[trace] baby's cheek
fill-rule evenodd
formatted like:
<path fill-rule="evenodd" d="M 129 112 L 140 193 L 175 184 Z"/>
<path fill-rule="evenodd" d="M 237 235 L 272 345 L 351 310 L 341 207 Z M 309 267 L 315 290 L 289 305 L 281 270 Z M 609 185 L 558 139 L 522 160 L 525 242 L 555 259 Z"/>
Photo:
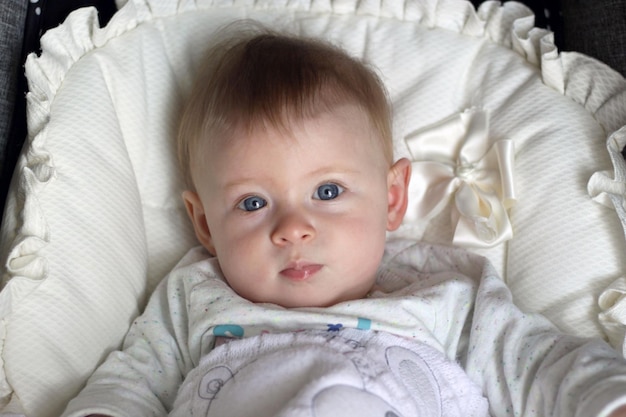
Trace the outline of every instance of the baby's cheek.
<path fill-rule="evenodd" d="M 386 237 L 386 221 L 374 220 L 370 218 L 358 218 L 351 221 L 346 221 L 343 233 L 345 240 L 344 245 L 351 254 L 355 262 L 361 262 L 365 265 L 373 265 L 377 268 L 379 262 L 383 255 Z"/>
<path fill-rule="evenodd" d="M 362 244 L 369 245 L 384 243 L 386 236 L 386 229 L 387 223 L 386 210 L 384 210 L 380 207 L 369 207 L 357 216 L 346 221 L 346 227 L 350 228 L 350 234 L 353 236 L 355 240 L 367 238 L 365 241 L 361 241 Z"/>

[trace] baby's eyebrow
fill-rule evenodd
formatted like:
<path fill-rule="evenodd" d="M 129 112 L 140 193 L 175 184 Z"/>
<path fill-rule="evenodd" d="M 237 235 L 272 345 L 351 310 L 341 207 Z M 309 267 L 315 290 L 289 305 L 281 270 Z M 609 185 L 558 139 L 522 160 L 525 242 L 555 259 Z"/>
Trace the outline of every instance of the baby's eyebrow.
<path fill-rule="evenodd" d="M 303 178 L 315 179 L 320 178 L 328 180 L 332 180 L 334 176 L 355 176 L 363 173 L 363 170 L 346 166 L 324 166 L 303 175 Z M 218 186 L 227 193 L 235 193 L 239 189 L 261 184 L 270 184 L 273 182 L 272 178 L 246 176 L 231 179 L 227 179 Z"/>
<path fill-rule="evenodd" d="M 354 175 L 362 173 L 364 171 L 355 168 L 334 166 L 335 167 L 322 167 L 314 170 L 304 175 L 304 177 L 320 177 L 336 175 Z M 257 184 L 260 182 L 268 180 L 257 177 L 243 177 L 225 181 L 221 186 L 225 189 L 236 188 L 253 184 Z M 270 183 L 271 179 L 269 179 Z"/>
<path fill-rule="evenodd" d="M 313 177 L 318 176 L 334 175 L 338 174 L 343 175 L 354 175 L 358 174 L 363 171 L 358 169 L 347 167 L 341 167 L 323 167 L 315 170 L 308 174 L 308 175 Z"/>
<path fill-rule="evenodd" d="M 259 182 L 259 178 L 249 177 L 242 177 L 244 178 L 239 178 L 232 180 L 227 181 L 222 184 L 221 185 L 223 189 L 227 190 L 235 188 L 243 187 L 258 183 Z"/>

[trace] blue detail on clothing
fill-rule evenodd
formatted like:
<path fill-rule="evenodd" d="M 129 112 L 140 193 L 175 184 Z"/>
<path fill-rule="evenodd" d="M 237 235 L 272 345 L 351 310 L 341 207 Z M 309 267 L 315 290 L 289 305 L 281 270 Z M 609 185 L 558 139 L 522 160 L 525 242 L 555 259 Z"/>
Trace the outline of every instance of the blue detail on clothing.
<path fill-rule="evenodd" d="M 371 320 L 366 318 L 358 318 L 357 329 L 364 330 L 370 330 L 371 328 Z"/>
<path fill-rule="evenodd" d="M 244 334 L 244 330 L 241 326 L 235 325 L 217 325 L 213 330 L 214 336 L 221 337 L 232 337 L 243 338 Z"/>
<path fill-rule="evenodd" d="M 337 332 L 341 330 L 343 326 L 343 325 L 339 323 L 340 324 L 327 324 L 328 330 L 326 331 L 333 332 Z"/>

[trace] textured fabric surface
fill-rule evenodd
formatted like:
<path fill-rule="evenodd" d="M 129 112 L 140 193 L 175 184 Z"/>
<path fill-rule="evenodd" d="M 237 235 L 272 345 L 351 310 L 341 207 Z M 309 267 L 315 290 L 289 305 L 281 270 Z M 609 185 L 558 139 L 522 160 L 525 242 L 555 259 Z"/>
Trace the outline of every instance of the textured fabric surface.
<path fill-rule="evenodd" d="M 177 111 L 213 31 L 233 19 L 248 17 L 299 33 L 327 38 L 375 65 L 388 87 L 395 109 L 396 156 L 411 156 L 404 139 L 419 130 L 471 108 L 482 108 L 490 117 L 488 141 L 510 139 L 515 143 L 518 202 L 510 211 L 514 234 L 512 241 L 479 251 L 489 257 L 513 288 L 516 299 L 524 307 L 543 312 L 562 326 L 583 335 L 604 335 L 596 298 L 626 271 L 623 258 L 626 248 L 621 224 L 611 207 L 594 202 L 587 193 L 587 182 L 595 172 L 613 172 L 613 162 L 606 151 L 607 137 L 626 123 L 626 83 L 615 72 L 580 54 L 558 54 L 548 31 L 535 29 L 530 11 L 517 3 L 486 2 L 476 13 L 470 3 L 449 0 L 325 1 L 310 0 L 257 2 L 246 0 L 187 2 L 130 0 L 102 30 L 94 10 L 77 10 L 64 25 L 42 37 L 42 57 L 31 57 L 26 66 L 30 84 L 28 144 L 18 163 L 17 181 L 7 204 L 0 242 L 4 290 L 0 293 L 2 357 L 0 396 L 4 402 L 20 400 L 29 417 L 50 417 L 64 405 L 107 352 L 118 346 L 129 324 L 159 280 L 195 240 L 180 198 L 182 182 L 176 169 L 172 140 Z M 427 222 L 406 222 L 396 234 L 438 243 L 451 243 L 451 209 L 445 209 Z M 610 320 L 626 320 L 618 314 Z M 565 313 L 557 306 L 566 303 Z"/>
<path fill-rule="evenodd" d="M 5 151 L 8 144 L 14 105 L 16 97 L 16 90 L 19 70 L 21 63 L 22 42 L 28 2 L 23 1 L 19 2 L 8 0 L 1 0 L 0 5 L 0 55 L 3 59 L 0 59 L 0 174 L 4 171 Z"/>
<path fill-rule="evenodd" d="M 562 0 L 564 50 L 565 49 L 584 53 L 603 61 L 626 77 L 626 3 L 622 0 Z"/>

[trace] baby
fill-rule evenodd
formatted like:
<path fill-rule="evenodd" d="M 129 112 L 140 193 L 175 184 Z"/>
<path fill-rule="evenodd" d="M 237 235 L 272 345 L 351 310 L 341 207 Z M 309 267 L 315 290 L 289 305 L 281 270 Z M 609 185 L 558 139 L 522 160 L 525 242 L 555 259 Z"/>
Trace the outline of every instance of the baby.
<path fill-rule="evenodd" d="M 238 32 L 212 48 L 182 115 L 179 136 L 179 157 L 189 189 L 182 196 L 201 248 L 192 249 L 155 291 L 143 315 L 133 323 L 121 352 L 113 352 L 66 411 L 65 417 L 95 415 L 122 416 L 191 415 L 214 416 L 479 416 L 547 415 L 562 416 L 626 416 L 626 362 L 604 342 L 564 336 L 541 317 L 522 314 L 511 302 L 511 295 L 486 260 L 460 250 L 403 242 L 386 243 L 386 233 L 399 227 L 406 210 L 411 164 L 405 159 L 393 160 L 391 113 L 385 89 L 374 71 L 341 50 L 320 41 L 282 35 L 257 29 Z"/>

